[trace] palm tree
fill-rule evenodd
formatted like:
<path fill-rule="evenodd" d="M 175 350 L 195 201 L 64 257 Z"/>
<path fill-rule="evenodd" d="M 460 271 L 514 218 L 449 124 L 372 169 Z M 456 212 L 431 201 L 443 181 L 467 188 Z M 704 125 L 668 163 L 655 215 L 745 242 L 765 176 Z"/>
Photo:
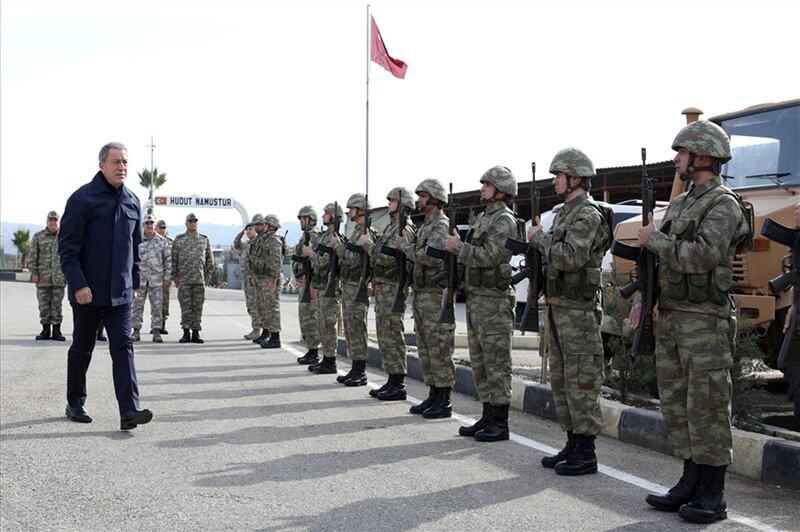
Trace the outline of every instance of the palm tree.
<path fill-rule="evenodd" d="M 27 263 L 27 257 L 30 251 L 30 247 L 31 243 L 30 238 L 30 230 L 19 228 L 13 234 L 12 243 L 17 249 L 21 256 L 21 262 L 23 269 Z"/>
<path fill-rule="evenodd" d="M 159 173 L 157 167 L 155 167 L 152 172 L 146 168 L 139 172 L 138 173 L 140 184 L 143 188 L 150 190 L 151 184 L 152 182 L 153 189 L 157 189 L 164 185 L 167 179 L 166 173 Z M 153 180 L 153 176 L 155 176 L 155 180 Z"/>

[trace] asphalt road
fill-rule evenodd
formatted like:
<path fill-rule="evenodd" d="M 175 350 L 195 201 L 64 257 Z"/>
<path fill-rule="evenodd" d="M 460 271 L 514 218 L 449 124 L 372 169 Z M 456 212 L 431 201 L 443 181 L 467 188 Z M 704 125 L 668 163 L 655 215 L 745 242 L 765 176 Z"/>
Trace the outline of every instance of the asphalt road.
<path fill-rule="evenodd" d="M 204 345 L 178 344 L 178 304 L 174 301 L 165 344 L 152 344 L 148 334 L 135 346 L 142 405 L 155 411 L 154 421 L 129 432 L 120 431 L 106 344 L 99 344 L 88 374 L 88 409 L 95 419 L 91 425 L 77 424 L 64 418 L 66 353 L 69 343 L 33 341 L 39 329 L 34 286 L 26 283 L 1 282 L 0 291 L 0 530 L 23 530 L 672 530 L 686 526 L 676 515 L 651 510 L 644 502 L 647 490 L 672 485 L 681 471 L 679 460 L 611 439 L 598 438 L 599 475 L 563 478 L 538 465 L 543 453 L 564 443 L 556 423 L 512 411 L 512 441 L 482 444 L 456 435 L 459 424 L 479 415 L 480 405 L 470 397 L 454 395 L 455 418 L 429 421 L 408 413 L 409 403 L 386 403 L 367 397 L 367 387 L 347 388 L 335 383 L 333 376 L 314 376 L 294 362 L 304 351 L 300 345 L 294 297 L 283 300 L 283 349 L 267 351 L 241 339 L 249 324 L 240 292 L 209 290 L 204 315 Z M 800 494 L 732 475 L 728 482 L 729 519 L 709 527 L 716 529 L 800 529 Z M 418 399 L 427 395 L 425 386 L 411 380 L 408 391 Z M 370 371 L 371 383 L 382 383 L 386 376 Z M 66 304 L 65 333 L 71 332 L 71 315 Z"/>

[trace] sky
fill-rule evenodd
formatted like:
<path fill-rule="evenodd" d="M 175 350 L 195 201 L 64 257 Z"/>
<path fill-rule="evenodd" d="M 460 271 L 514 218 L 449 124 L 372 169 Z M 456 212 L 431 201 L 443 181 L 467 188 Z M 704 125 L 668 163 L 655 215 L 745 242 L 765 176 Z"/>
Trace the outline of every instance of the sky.
<path fill-rule="evenodd" d="M 43 224 L 49 209 L 62 212 L 68 195 L 95 175 L 99 148 L 112 139 L 125 143 L 130 156 L 128 185 L 144 202 L 148 193 L 138 185 L 137 173 L 151 165 L 150 138 L 154 138 L 153 163 L 168 179 L 158 194 L 231 197 L 250 213 L 273 213 L 283 220 L 294 220 L 301 205 L 323 206 L 366 189 L 367 5 L 362 1 L 179 0 L 0 0 L 0 220 Z M 686 121 L 680 112 L 688 106 L 700 107 L 708 117 L 758 104 L 800 98 L 800 66 L 797 42 L 800 2 L 771 0 L 505 1 L 375 0 L 370 7 L 390 54 L 408 64 L 406 79 L 397 79 L 374 62 L 369 69 L 369 192 L 372 205 L 384 205 L 387 192 L 396 185 L 412 189 L 425 178 L 435 177 L 461 191 L 477 189 L 482 172 L 497 164 L 508 166 L 520 181 L 530 181 L 530 161 L 537 161 L 537 178 L 544 179 L 553 154 L 567 146 L 580 147 L 601 167 L 637 165 L 644 145 L 652 162 L 672 159 L 671 140 Z M 201 223 L 241 224 L 236 210 L 196 210 Z M 159 208 L 155 214 L 173 226 L 183 224 L 187 209 Z"/>

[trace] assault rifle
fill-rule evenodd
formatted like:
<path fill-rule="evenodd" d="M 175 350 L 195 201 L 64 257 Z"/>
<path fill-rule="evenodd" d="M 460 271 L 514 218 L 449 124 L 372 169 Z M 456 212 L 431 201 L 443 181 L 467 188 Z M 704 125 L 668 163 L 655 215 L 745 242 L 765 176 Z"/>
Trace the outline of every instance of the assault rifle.
<path fill-rule="evenodd" d="M 386 272 L 387 276 L 392 276 L 396 270 L 398 277 L 398 285 L 394 300 L 392 305 L 391 312 L 401 314 L 405 313 L 406 303 L 405 289 L 408 282 L 407 269 L 407 261 L 405 253 L 400 249 L 383 244 L 381 247 L 380 252 L 395 258 L 395 266 Z M 397 236 L 402 237 L 407 222 L 405 210 L 401 203 L 401 193 L 398 189 L 397 201 L 398 217 L 398 229 Z"/>
<path fill-rule="evenodd" d="M 658 279 L 658 263 L 657 256 L 643 247 L 631 246 L 615 240 L 612 245 L 610 250 L 613 255 L 636 262 L 635 268 L 632 272 L 631 282 L 620 289 L 620 294 L 627 299 L 637 291 L 641 294 L 642 306 L 639 325 L 635 332 L 631 351 L 631 355 L 655 355 L 655 342 L 653 322 L 653 310 L 657 300 L 659 290 Z M 648 225 L 655 206 L 655 201 L 652 180 L 647 176 L 646 161 L 646 148 L 641 148 L 642 164 L 642 226 Z"/>
<path fill-rule="evenodd" d="M 311 291 L 312 267 L 310 257 L 306 257 L 301 253 L 300 255 L 294 254 L 291 258 L 293 262 L 296 262 L 302 265 L 302 270 L 295 276 L 298 278 L 305 278 L 303 292 L 300 301 L 303 303 L 307 303 L 311 301 Z M 302 247 L 307 246 L 310 242 L 310 230 L 306 230 L 303 232 Z"/>
<path fill-rule="evenodd" d="M 346 249 L 361 256 L 361 272 L 354 300 L 357 303 L 369 304 L 369 296 L 367 292 L 367 285 L 371 277 L 370 258 L 364 247 L 356 245 L 351 242 L 347 242 Z M 364 234 L 369 235 L 370 225 L 370 219 L 368 205 L 368 197 L 365 193 Z"/>
<path fill-rule="evenodd" d="M 769 287 L 774 296 L 793 286 L 793 304 L 789 327 L 782 344 L 777 361 L 778 368 L 783 368 L 787 366 L 787 358 L 790 353 L 796 354 L 800 352 L 800 229 L 791 229 L 769 218 L 765 218 L 761 234 L 771 240 L 790 247 L 789 262 L 783 264 L 783 274 L 769 281 Z"/>
<path fill-rule="evenodd" d="M 317 246 L 317 251 L 328 255 L 330 259 L 330 270 L 324 293 L 325 297 L 336 297 L 336 283 L 340 273 L 340 266 L 338 256 L 334 248 L 320 243 Z M 334 202 L 334 212 L 333 216 L 334 220 L 334 235 L 339 236 L 340 222 L 338 202 Z"/>
<path fill-rule="evenodd" d="M 446 250 L 427 246 L 425 255 L 445 261 L 446 267 L 445 271 L 431 278 L 432 282 L 437 283 L 441 280 L 443 276 L 446 276 L 446 286 L 442 305 L 439 318 L 440 323 L 455 324 L 454 307 L 454 300 L 458 284 L 457 257 Z M 456 225 L 456 206 L 453 200 L 452 183 L 449 184 L 448 205 L 448 211 L 449 225 L 448 236 L 452 235 Z"/>

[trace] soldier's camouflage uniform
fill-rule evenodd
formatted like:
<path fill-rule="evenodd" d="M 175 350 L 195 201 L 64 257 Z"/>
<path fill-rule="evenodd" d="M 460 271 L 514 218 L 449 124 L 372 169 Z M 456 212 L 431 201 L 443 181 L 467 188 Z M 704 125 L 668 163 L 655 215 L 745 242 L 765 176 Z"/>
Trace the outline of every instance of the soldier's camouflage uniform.
<path fill-rule="evenodd" d="M 377 338 L 381 354 L 383 368 L 386 373 L 392 375 L 405 375 L 407 371 L 403 321 L 404 313 L 392 313 L 392 307 L 397 291 L 399 275 L 395 258 L 381 252 L 381 248 L 384 244 L 391 248 L 396 248 L 395 239 L 398 234 L 399 217 L 395 216 L 374 243 L 370 242 L 366 244 L 365 248 L 371 257 L 373 268 L 373 275 L 372 282 L 375 289 L 376 298 L 375 309 Z M 416 231 L 408 216 L 403 234 L 409 241 L 413 241 Z M 408 288 L 404 287 L 404 294 L 408 296 Z"/>
<path fill-rule="evenodd" d="M 368 338 L 367 329 L 367 322 L 368 304 L 356 302 L 355 298 L 362 271 L 362 254 L 347 250 L 344 243 L 341 239 L 335 250 L 340 259 L 341 268 L 342 300 L 348 356 L 352 361 L 364 361 L 368 360 L 367 342 Z M 376 240 L 375 232 L 370 228 L 368 233 L 363 224 L 355 224 L 353 235 L 348 239 L 354 243 L 364 234 L 368 234 L 371 243 Z M 371 294 L 370 289 L 367 285 L 367 295 Z"/>
<path fill-rule="evenodd" d="M 467 320 L 470 360 L 480 401 L 495 406 L 509 405 L 511 398 L 511 345 L 514 323 L 515 294 L 511 286 L 510 250 L 505 248 L 506 238 L 520 238 L 515 215 L 502 201 L 489 203 L 485 211 L 479 214 L 472 227 L 473 233 L 469 242 L 458 242 L 458 261 L 465 266 L 465 288 L 467 295 Z"/>
<path fill-rule="evenodd" d="M 63 318 L 62 311 L 62 304 L 65 293 L 66 282 L 61 267 L 60 258 L 58 252 L 58 240 L 59 232 L 51 233 L 46 228 L 34 234 L 31 242 L 27 265 L 32 276 L 38 276 L 37 293 L 40 321 L 41 325 L 56 325 L 61 323 Z"/>
<path fill-rule="evenodd" d="M 241 236 L 237 235 L 234 240 L 233 245 L 233 249 L 239 253 L 240 276 L 243 290 L 245 295 L 246 307 L 248 314 L 251 319 L 251 325 L 254 330 L 259 329 L 256 296 L 256 290 L 255 279 L 250 270 L 249 261 L 250 246 L 253 242 L 249 240 L 243 240 Z"/>
<path fill-rule="evenodd" d="M 201 330 L 202 311 L 204 302 L 205 286 L 209 281 L 214 268 L 214 263 L 209 240 L 205 235 L 198 233 L 191 235 L 187 232 L 176 236 L 171 249 L 172 266 L 171 267 L 173 280 L 178 280 L 178 298 L 181 309 L 181 328 L 186 329 Z"/>
<path fill-rule="evenodd" d="M 303 341 L 309 350 L 314 350 L 319 348 L 320 344 L 320 335 L 318 319 L 318 300 L 322 295 L 320 289 L 314 286 L 313 279 L 310 281 L 300 274 L 304 270 L 301 263 L 294 261 L 292 263 L 292 270 L 296 280 L 298 281 L 298 316 L 301 333 Z M 311 288 L 317 290 L 317 296 L 308 302 L 301 302 L 302 296 L 305 286 L 307 282 L 311 282 Z M 308 230 L 309 240 L 309 244 L 314 249 L 320 241 L 321 235 L 319 229 L 315 227 Z M 293 253 L 295 255 L 302 256 L 305 236 L 305 231 L 301 239 L 295 247 Z M 314 275 L 313 263 L 312 262 L 312 278 Z"/>
<path fill-rule="evenodd" d="M 600 278 L 602 258 L 612 239 L 608 226 L 596 203 L 586 191 L 566 203 L 558 213 L 549 232 L 539 231 L 532 237 L 531 244 L 539 249 L 546 264 L 548 316 L 551 385 L 557 414 L 562 430 L 586 436 L 597 436 L 602 426 L 602 417 L 599 400 L 599 394 L 603 381 L 603 346 L 600 331 L 602 314 L 600 294 Z"/>
<path fill-rule="evenodd" d="M 430 246 L 439 249 L 445 249 L 445 240 L 448 235 L 449 219 L 439 210 L 433 214 L 426 215 L 424 223 L 420 227 L 414 241 L 404 246 L 405 254 L 414 262 L 413 277 L 413 286 L 414 300 L 413 309 L 418 355 L 423 375 L 423 380 L 426 385 L 438 388 L 452 388 L 455 382 L 455 367 L 453 360 L 455 324 L 440 323 L 439 318 L 446 281 L 444 274 L 446 261 L 426 255 L 426 247 Z M 436 283 L 432 282 L 432 278 L 439 275 L 441 279 Z"/>
<path fill-rule="evenodd" d="M 149 239 L 145 234 L 139 246 L 140 266 L 140 286 L 137 296 L 132 305 L 132 327 L 137 330 L 142 328 L 145 301 L 149 295 L 151 310 L 151 329 L 160 330 L 163 325 L 163 311 L 162 306 L 164 281 L 171 278 L 171 249 L 166 238 L 155 233 Z"/>
<path fill-rule="evenodd" d="M 255 238 L 250 247 L 250 269 L 255 280 L 258 315 L 258 327 L 271 333 L 279 333 L 281 329 L 279 296 L 281 292 L 283 279 L 282 270 L 283 248 L 281 238 L 273 232 L 266 231 Z M 271 282 L 275 282 L 275 292 L 270 294 L 266 286 Z"/>
<path fill-rule="evenodd" d="M 318 295 L 316 303 L 319 336 L 323 356 L 329 358 L 336 358 L 337 348 L 337 320 L 339 312 L 342 294 L 340 277 L 336 279 L 334 297 L 326 297 L 324 294 L 331 268 L 330 255 L 317 251 L 317 246 L 321 244 L 330 247 L 334 246 L 333 239 L 335 232 L 332 227 L 327 229 L 320 235 L 319 242 L 313 247 L 314 251 L 311 256 L 313 273 L 312 278 L 312 288 L 316 289 Z"/>
<path fill-rule="evenodd" d="M 166 323 L 166 321 L 169 316 L 169 305 L 172 282 L 171 276 L 166 284 L 163 288 L 162 299 L 162 328 Z M 164 236 L 168 243 L 169 249 L 171 255 L 171 250 L 174 240 L 168 236 Z"/>
<path fill-rule="evenodd" d="M 685 460 L 691 458 L 696 464 L 723 466 L 731 463 L 732 445 L 730 418 L 732 348 L 736 327 L 729 292 L 736 246 L 748 232 L 749 227 L 738 201 L 722 183 L 720 176 L 715 177 L 672 200 L 659 231 L 653 232 L 644 245 L 659 256 L 659 316 L 656 331 L 656 356 L 658 383 L 662 409 L 667 426 L 673 454 Z"/>

